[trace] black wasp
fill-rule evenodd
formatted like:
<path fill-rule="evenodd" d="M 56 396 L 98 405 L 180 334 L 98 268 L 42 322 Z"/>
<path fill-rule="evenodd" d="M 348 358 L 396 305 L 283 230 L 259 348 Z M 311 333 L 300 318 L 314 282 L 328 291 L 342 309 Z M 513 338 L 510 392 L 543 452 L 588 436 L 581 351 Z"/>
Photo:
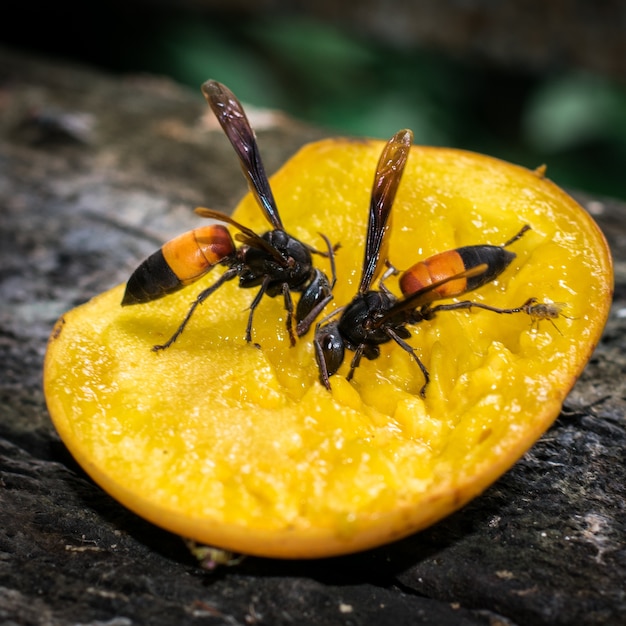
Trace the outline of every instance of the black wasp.
<path fill-rule="evenodd" d="M 226 226 L 215 224 L 198 228 L 176 237 L 146 259 L 133 273 L 127 283 L 122 305 L 133 305 L 152 301 L 177 291 L 198 280 L 219 263 L 228 268 L 214 284 L 199 293 L 174 334 L 163 344 L 152 347 L 155 351 L 167 348 L 180 336 L 197 307 L 226 282 L 239 276 L 239 286 L 243 288 L 259 287 L 250 307 L 245 336 L 247 343 L 252 340 L 253 313 L 264 295 L 272 297 L 282 295 L 287 316 L 286 323 L 291 345 L 295 344 L 296 334 L 304 335 L 322 308 L 332 299 L 332 290 L 335 280 L 334 249 L 325 236 L 321 234 L 328 251 L 321 252 L 291 236 L 284 229 L 260 155 L 254 133 L 241 104 L 229 89 L 217 81 L 210 80 L 202 85 L 202 92 L 234 149 L 238 157 L 249 187 L 272 229 L 260 235 L 221 212 L 205 208 L 195 209 L 200 216 L 230 224 L 240 231 L 234 238 L 243 244 L 237 248 Z M 333 281 L 313 265 L 312 254 L 330 257 Z M 302 292 L 294 313 L 291 292 Z"/>
<path fill-rule="evenodd" d="M 339 368 L 344 360 L 346 348 L 354 352 L 347 378 L 351 379 L 363 356 L 371 361 L 380 355 L 380 345 L 393 340 L 413 358 L 422 371 L 425 382 L 420 392 L 423 396 L 429 380 L 428 370 L 406 340 L 411 336 L 406 326 L 432 319 L 438 311 L 479 308 L 500 313 L 528 312 L 524 306 L 511 309 L 502 309 L 469 301 L 432 306 L 433 302 L 445 298 L 455 297 L 476 289 L 492 281 L 506 269 L 516 255 L 505 248 L 521 237 L 530 227 L 525 225 L 520 232 L 502 246 L 480 245 L 462 247 L 436 255 L 411 267 L 402 274 L 399 282 L 404 297 L 396 298 L 380 280 L 380 290 L 372 290 L 370 286 L 386 265 L 390 213 L 410 151 L 413 134 L 408 130 L 401 130 L 388 141 L 379 159 L 372 191 L 361 279 L 357 294 L 349 304 L 338 309 L 318 323 L 315 330 L 314 347 L 322 384 L 330 390 L 330 378 Z M 391 267 L 383 278 L 394 271 Z"/>

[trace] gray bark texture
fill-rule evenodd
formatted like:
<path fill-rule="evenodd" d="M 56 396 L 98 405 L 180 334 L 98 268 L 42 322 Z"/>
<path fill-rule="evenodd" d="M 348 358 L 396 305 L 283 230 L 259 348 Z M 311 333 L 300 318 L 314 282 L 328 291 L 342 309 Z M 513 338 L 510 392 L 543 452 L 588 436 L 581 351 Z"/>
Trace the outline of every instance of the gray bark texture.
<path fill-rule="evenodd" d="M 64 312 L 124 280 L 139 262 L 169 237 L 199 225 L 190 208 L 200 204 L 230 211 L 246 187 L 222 134 L 207 131 L 206 106 L 200 94 L 159 78 L 128 76 L 116 79 L 82 68 L 23 56 L 0 48 L 0 623 L 30 625 L 96 624 L 109 626 L 222 624 L 401 625 L 618 625 L 626 614 L 626 386 L 626 204 L 572 192 L 595 217 L 608 238 L 616 263 L 616 297 L 605 335 L 554 425 L 508 473 L 463 509 L 427 530 L 396 543 L 353 556 L 307 562 L 250 558 L 237 566 L 207 573 L 193 560 L 181 539 L 146 523 L 111 499 L 81 471 L 58 438 L 48 416 L 41 386 L 42 361 L 53 322 Z M 271 128 L 257 132 L 267 169 L 272 172 L 302 144 L 321 137 L 322 132 L 279 117 Z"/>

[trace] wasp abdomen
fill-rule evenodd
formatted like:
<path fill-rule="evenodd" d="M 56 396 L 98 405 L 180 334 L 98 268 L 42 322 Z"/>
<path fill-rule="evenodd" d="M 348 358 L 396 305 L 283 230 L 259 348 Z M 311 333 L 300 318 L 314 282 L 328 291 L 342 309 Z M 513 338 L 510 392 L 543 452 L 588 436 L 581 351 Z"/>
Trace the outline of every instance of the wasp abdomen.
<path fill-rule="evenodd" d="M 435 291 L 440 298 L 449 298 L 458 296 L 478 288 L 493 280 L 506 269 L 516 255 L 500 246 L 484 245 L 462 247 L 435 255 L 414 265 L 403 273 L 399 281 L 401 290 L 404 295 L 409 295 L 432 284 L 481 265 L 487 265 L 485 271 L 475 276 L 466 277 L 450 281 L 438 287 Z"/>
<path fill-rule="evenodd" d="M 128 280 L 124 297 L 122 301 L 123 306 L 148 302 L 170 294 L 197 280 L 236 251 L 231 235 L 223 225 L 211 225 L 186 232 L 164 244 L 162 248 L 147 258 L 135 271 Z"/>
<path fill-rule="evenodd" d="M 183 285 L 191 284 L 209 271 L 214 266 L 235 252 L 235 247 L 231 235 L 223 225 L 210 225 L 189 231 L 167 242 L 162 248 L 163 256 L 167 264 Z"/>
<path fill-rule="evenodd" d="M 487 267 L 485 271 L 475 276 L 471 276 L 467 278 L 467 282 L 466 291 L 471 291 L 480 287 L 494 280 L 503 272 L 516 257 L 516 254 L 507 250 L 500 246 L 486 245 L 476 245 L 458 248 L 457 250 L 463 261 L 465 269 L 469 270 L 480 265 L 486 264 Z"/>

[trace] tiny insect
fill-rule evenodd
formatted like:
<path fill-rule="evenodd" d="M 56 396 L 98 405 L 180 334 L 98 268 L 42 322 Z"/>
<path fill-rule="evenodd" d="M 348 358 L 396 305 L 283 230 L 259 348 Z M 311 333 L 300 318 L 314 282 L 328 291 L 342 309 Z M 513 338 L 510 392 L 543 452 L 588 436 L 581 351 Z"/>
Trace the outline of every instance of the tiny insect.
<path fill-rule="evenodd" d="M 513 237 L 502 246 L 488 245 L 465 246 L 436 255 L 416 264 L 401 274 L 400 282 L 403 298 L 397 298 L 384 286 L 384 280 L 392 273 L 399 273 L 391 267 L 380 280 L 378 290 L 372 290 L 371 286 L 387 262 L 386 254 L 391 210 L 410 151 L 413 134 L 408 130 L 402 130 L 392 137 L 384 148 L 378 163 L 371 196 L 362 273 L 357 294 L 349 304 L 339 308 L 316 324 L 314 339 L 314 350 L 322 384 L 330 390 L 330 378 L 344 362 L 346 348 L 354 352 L 347 377 L 350 381 L 363 356 L 371 361 L 379 356 L 381 344 L 393 341 L 411 356 L 422 371 L 425 381 L 420 391 L 423 397 L 429 381 L 429 373 L 414 349 L 406 341 L 411 335 L 406 326 L 432 319 L 438 311 L 478 308 L 500 313 L 529 312 L 521 307 L 502 309 L 476 302 L 468 301 L 432 306 L 434 301 L 458 296 L 478 288 L 492 281 L 506 269 L 517 255 L 505 249 L 531 228 L 527 224 Z"/>
<path fill-rule="evenodd" d="M 526 313 L 531 319 L 531 324 L 533 328 L 538 328 L 540 322 L 545 320 L 549 321 L 559 334 L 563 334 L 554 321 L 559 318 L 570 319 L 576 319 L 563 314 L 562 311 L 567 305 L 561 302 L 541 302 L 534 298 L 529 298 L 523 305 L 505 312 L 509 312 L 513 313 L 522 312 Z"/>
<path fill-rule="evenodd" d="M 334 253 L 339 246 L 332 246 L 326 236 L 320 233 L 327 250 L 320 251 L 288 234 L 285 230 L 261 159 L 254 133 L 241 104 L 229 89 L 217 81 L 211 80 L 202 85 L 202 92 L 235 151 L 251 191 L 272 229 L 260 235 L 221 212 L 202 207 L 195 209 L 198 215 L 235 226 L 239 232 L 234 238 L 243 244 L 237 248 L 226 227 L 221 224 L 200 227 L 172 239 L 141 263 L 128 280 L 121 306 L 146 303 L 174 293 L 197 281 L 219 264 L 228 268 L 213 284 L 199 293 L 173 335 L 164 343 L 153 347 L 154 351 L 166 349 L 181 335 L 196 309 L 223 284 L 237 277 L 241 288 L 259 288 L 250 306 L 245 335 L 246 342 L 252 342 L 253 315 L 263 296 L 275 297 L 282 294 L 286 313 L 286 325 L 291 344 L 295 344 L 296 336 L 305 334 L 325 305 L 331 300 L 335 277 Z M 312 259 L 314 253 L 330 259 L 332 279 L 314 266 Z M 301 292 L 295 311 L 291 292 Z"/>

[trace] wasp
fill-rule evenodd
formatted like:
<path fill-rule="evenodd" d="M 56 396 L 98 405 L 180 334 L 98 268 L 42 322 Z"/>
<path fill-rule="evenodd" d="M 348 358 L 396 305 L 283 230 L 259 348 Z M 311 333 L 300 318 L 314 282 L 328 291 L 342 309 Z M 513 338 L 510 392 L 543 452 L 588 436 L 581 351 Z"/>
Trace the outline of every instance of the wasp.
<path fill-rule="evenodd" d="M 169 295 L 197 281 L 218 265 L 227 266 L 226 271 L 210 286 L 199 293 L 173 335 L 163 344 L 153 346 L 154 351 L 166 349 L 181 335 L 196 309 L 225 283 L 238 277 L 241 288 L 259 288 L 250 305 L 245 335 L 246 342 L 252 342 L 253 315 L 264 295 L 271 297 L 282 295 L 286 312 L 286 325 L 291 344 L 295 344 L 296 336 L 305 334 L 319 313 L 331 299 L 335 278 L 334 253 L 339 246 L 332 247 L 326 235 L 320 234 L 326 245 L 326 251 L 319 251 L 285 232 L 262 161 L 254 133 L 241 104 L 229 89 L 218 81 L 210 80 L 202 85 L 201 90 L 236 153 L 249 187 L 272 229 L 260 235 L 223 213 L 203 207 L 196 208 L 196 214 L 222 223 L 200 227 L 182 234 L 168 242 L 141 263 L 129 278 L 121 306 L 145 303 Z M 331 280 L 313 264 L 312 254 L 329 257 L 332 274 Z M 239 230 L 234 238 L 243 245 L 237 247 L 224 222 Z M 291 292 L 302 293 L 294 311 Z"/>
<path fill-rule="evenodd" d="M 412 266 L 401 275 L 399 282 L 403 296 L 397 299 L 384 284 L 385 277 L 398 271 L 390 266 L 379 282 L 379 290 L 371 289 L 372 284 L 388 262 L 386 257 L 391 210 L 410 151 L 413 134 L 408 130 L 401 130 L 390 139 L 383 150 L 376 171 L 371 197 L 361 277 L 357 294 L 348 305 L 339 308 L 316 324 L 314 339 L 314 350 L 322 384 L 330 390 L 330 378 L 344 362 L 346 348 L 354 352 L 347 377 L 350 381 L 363 356 L 371 361 L 380 355 L 380 345 L 393 341 L 408 353 L 420 368 L 425 380 L 420 392 L 423 397 L 429 381 L 429 373 L 414 349 L 407 341 L 411 336 L 407 326 L 432 319 L 439 311 L 478 308 L 501 313 L 530 312 L 529 306 L 537 302 L 533 300 L 513 309 L 502 309 L 471 301 L 432 305 L 438 300 L 460 296 L 492 281 L 506 269 L 517 255 L 506 248 L 520 238 L 530 227 L 526 225 L 512 238 L 503 245 L 476 245 L 462 247 L 433 256 Z"/>

